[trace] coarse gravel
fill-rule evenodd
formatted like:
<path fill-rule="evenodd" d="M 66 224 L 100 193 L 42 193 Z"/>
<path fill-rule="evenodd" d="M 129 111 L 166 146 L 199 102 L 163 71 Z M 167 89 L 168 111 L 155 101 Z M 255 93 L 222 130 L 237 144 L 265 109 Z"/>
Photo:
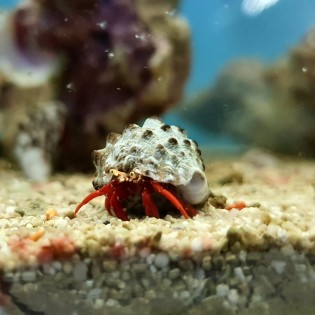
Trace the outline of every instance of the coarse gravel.
<path fill-rule="evenodd" d="M 315 292 L 315 268 L 314 264 L 315 236 L 315 162 L 286 160 L 270 156 L 262 160 L 258 152 L 241 158 L 209 161 L 206 166 L 209 183 L 213 196 L 199 209 L 199 215 L 187 220 L 169 215 L 161 219 L 143 217 L 124 222 L 108 214 L 103 208 L 104 198 L 100 197 L 83 207 L 74 219 L 73 212 L 77 204 L 91 191 L 93 175 L 71 174 L 56 174 L 48 182 L 35 184 L 28 181 L 6 161 L 0 161 L 0 281 L 3 291 L 0 300 L 3 314 L 27 314 L 36 311 L 42 314 L 55 314 L 59 311 L 80 314 L 131 314 L 136 310 L 142 314 L 203 314 L 210 311 L 215 314 L 315 314 L 315 309 L 311 302 Z M 225 210 L 240 201 L 246 206 L 241 209 Z M 26 303 L 29 299 L 33 300 L 30 306 Z"/>

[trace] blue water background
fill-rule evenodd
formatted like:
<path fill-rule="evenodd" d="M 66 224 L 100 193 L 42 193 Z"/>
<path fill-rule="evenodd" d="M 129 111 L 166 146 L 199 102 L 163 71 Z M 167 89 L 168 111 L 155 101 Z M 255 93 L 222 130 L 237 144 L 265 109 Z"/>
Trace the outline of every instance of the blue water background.
<path fill-rule="evenodd" d="M 249 16 L 244 14 L 241 9 L 242 0 L 182 0 L 180 13 L 188 20 L 191 28 L 193 53 L 191 74 L 186 86 L 186 97 L 190 97 L 204 89 L 209 88 L 215 79 L 217 74 L 225 64 L 235 59 L 244 58 L 258 58 L 267 64 L 283 57 L 291 47 L 298 43 L 311 28 L 315 28 L 315 0 L 281 0 L 275 5 L 256 16 Z M 209 134 L 199 128 L 197 122 L 182 121 L 172 112 L 163 118 L 168 122 L 184 126 L 190 136 L 195 139 L 202 145 L 223 152 L 238 151 L 239 145 L 227 137 Z"/>
<path fill-rule="evenodd" d="M 17 0 L 0 0 L 0 9 L 5 9 L 10 8 L 14 6 L 18 3 L 20 2 Z"/>
<path fill-rule="evenodd" d="M 271 62 L 285 54 L 287 50 L 299 41 L 315 24 L 315 0 L 281 0 L 275 5 L 254 17 L 246 15 L 241 11 L 241 0 L 182 0 L 181 13 L 190 22 L 192 33 L 193 58 L 191 75 L 187 85 L 186 93 L 191 94 L 209 86 L 222 66 L 231 60 L 242 57 L 257 57 L 266 62 Z"/>
<path fill-rule="evenodd" d="M 272 62 L 284 55 L 292 46 L 299 42 L 309 29 L 315 26 L 315 0 L 281 0 L 275 5 L 254 17 L 245 15 L 241 10 L 241 0 L 182 0 L 179 13 L 186 18 L 191 27 L 193 53 L 191 74 L 186 86 L 185 95 L 189 97 L 210 86 L 215 79 L 216 75 L 225 64 L 237 58 L 256 57 L 267 63 Z M 209 135 L 200 130 L 195 122 L 182 121 L 173 111 L 163 117 L 167 123 L 183 125 L 190 135 L 203 145 L 220 146 L 232 145 L 229 139 Z M 8 8 L 15 5 L 19 1 L 7 0 L 0 0 L 0 8 Z"/>

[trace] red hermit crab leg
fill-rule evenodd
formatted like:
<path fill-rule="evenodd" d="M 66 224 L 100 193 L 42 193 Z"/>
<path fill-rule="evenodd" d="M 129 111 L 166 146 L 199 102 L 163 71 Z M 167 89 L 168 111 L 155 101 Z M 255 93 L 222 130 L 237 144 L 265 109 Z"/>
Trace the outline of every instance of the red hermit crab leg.
<path fill-rule="evenodd" d="M 192 217 L 198 214 L 198 213 L 195 209 L 185 202 L 182 201 L 182 200 L 178 200 L 184 205 L 184 207 L 188 214 Z"/>
<path fill-rule="evenodd" d="M 128 221 L 129 219 L 121 203 L 118 198 L 117 194 L 114 190 L 113 192 L 110 199 L 110 204 L 112 208 L 114 213 L 115 213 L 116 217 L 124 221 Z"/>
<path fill-rule="evenodd" d="M 112 189 L 114 188 L 110 189 L 108 193 L 106 194 L 105 201 L 105 208 L 109 213 L 110 215 L 114 215 L 113 211 L 112 213 L 111 205 L 110 201 L 114 190 Z"/>
<path fill-rule="evenodd" d="M 178 199 L 170 192 L 161 186 L 158 182 L 152 181 L 151 180 L 151 184 L 154 190 L 169 200 L 174 206 L 174 207 L 178 209 L 183 216 L 187 219 L 189 219 L 189 217 L 186 211 Z"/>
<path fill-rule="evenodd" d="M 81 203 L 77 206 L 75 210 L 74 215 L 78 214 L 77 213 L 80 209 L 83 206 L 93 199 L 100 196 L 105 195 L 109 192 L 112 187 L 112 183 L 108 183 L 108 184 L 104 186 L 98 190 L 89 194 L 89 195 L 85 197 Z"/>
<path fill-rule="evenodd" d="M 125 210 L 122 204 L 121 205 L 121 200 L 123 200 L 127 199 L 132 192 L 134 187 L 132 183 L 130 182 L 122 181 L 124 182 L 118 182 L 118 183 L 114 185 L 113 190 L 110 191 L 107 195 L 105 204 L 106 208 L 110 213 L 123 220 L 128 220 Z"/>
<path fill-rule="evenodd" d="M 149 192 L 148 192 L 147 188 L 144 188 L 142 194 L 142 202 L 145 209 L 145 212 L 147 216 L 151 217 L 160 218 L 159 212 L 157 207 L 153 201 L 151 197 Z"/>

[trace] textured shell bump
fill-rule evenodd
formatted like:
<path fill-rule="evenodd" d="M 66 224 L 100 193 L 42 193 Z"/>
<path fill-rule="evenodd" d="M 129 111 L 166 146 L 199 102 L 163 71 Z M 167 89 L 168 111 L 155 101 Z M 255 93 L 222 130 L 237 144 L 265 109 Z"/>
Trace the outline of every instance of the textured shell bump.
<path fill-rule="evenodd" d="M 207 181 L 204 171 L 205 167 L 201 155 L 201 153 L 196 142 L 187 138 L 184 130 L 176 126 L 165 125 L 159 118 L 148 118 L 141 127 L 135 124 L 130 125 L 126 127 L 122 134 L 111 133 L 107 136 L 106 145 L 104 149 L 94 151 L 92 156 L 96 169 L 96 177 L 92 184 L 96 187 L 101 187 L 111 181 L 112 175 L 109 171 L 113 169 L 127 173 L 133 172 L 143 176 L 149 177 L 156 181 L 163 183 L 169 183 L 175 186 L 181 195 L 183 199 L 192 204 L 198 204 L 203 202 L 209 197 L 209 190 Z"/>

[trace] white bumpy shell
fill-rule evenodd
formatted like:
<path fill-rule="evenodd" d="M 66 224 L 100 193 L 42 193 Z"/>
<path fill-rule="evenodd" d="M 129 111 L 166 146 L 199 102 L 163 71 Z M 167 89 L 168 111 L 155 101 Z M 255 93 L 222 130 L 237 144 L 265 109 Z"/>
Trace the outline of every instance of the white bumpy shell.
<path fill-rule="evenodd" d="M 148 118 L 143 125 L 143 127 L 133 124 L 128 126 L 121 135 L 114 133 L 110 133 L 107 138 L 106 148 L 94 151 L 93 156 L 93 161 L 96 167 L 97 174 L 93 183 L 95 187 L 101 187 L 110 181 L 112 176 L 109 172 L 110 169 L 116 169 L 123 172 L 128 173 L 132 171 L 143 176 L 147 176 L 159 182 L 165 183 L 169 183 L 175 186 L 180 193 L 183 199 L 193 205 L 204 202 L 208 197 L 210 193 L 206 177 L 204 173 L 204 165 L 196 142 L 188 139 L 183 129 L 173 126 L 165 125 L 159 118 Z"/>

